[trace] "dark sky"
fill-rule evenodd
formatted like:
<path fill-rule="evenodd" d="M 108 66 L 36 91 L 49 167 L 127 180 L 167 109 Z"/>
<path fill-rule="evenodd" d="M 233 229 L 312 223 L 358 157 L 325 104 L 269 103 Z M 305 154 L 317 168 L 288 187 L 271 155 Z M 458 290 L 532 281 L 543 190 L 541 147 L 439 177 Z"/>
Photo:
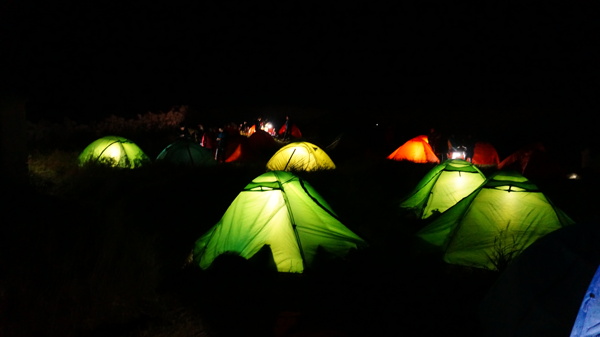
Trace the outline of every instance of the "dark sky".
<path fill-rule="evenodd" d="M 440 116 L 463 111 L 480 115 L 491 111 L 517 112 L 530 111 L 534 117 L 552 110 L 567 112 L 571 118 L 598 108 L 598 19 L 581 3 L 551 1 L 535 6 L 519 1 L 484 1 L 470 4 L 439 1 L 356 2 L 294 1 L 264 2 L 242 1 L 199 1 L 184 6 L 173 2 L 166 6 L 153 2 L 44 2 L 28 8 L 13 0 L 6 4 L 3 27 L 11 33 L 5 39 L 12 44 L 8 74 L 15 78 L 13 87 L 26 94 L 29 115 L 35 117 L 99 118 L 108 114 L 127 115 L 167 109 L 172 105 L 187 104 L 197 107 L 284 105 L 332 107 L 339 110 L 384 109 L 401 115 L 412 109 L 421 109 Z"/>

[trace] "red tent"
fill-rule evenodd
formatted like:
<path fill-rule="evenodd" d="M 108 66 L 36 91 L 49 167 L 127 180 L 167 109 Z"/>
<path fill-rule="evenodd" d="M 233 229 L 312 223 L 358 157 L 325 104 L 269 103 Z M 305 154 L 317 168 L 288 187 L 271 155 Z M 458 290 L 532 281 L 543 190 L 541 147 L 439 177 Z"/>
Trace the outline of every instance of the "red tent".
<path fill-rule="evenodd" d="M 267 159 L 276 152 L 279 146 L 272 136 L 267 131 L 259 130 L 254 132 L 248 137 L 243 136 L 231 138 L 228 144 L 227 156 L 225 162 L 246 161 L 263 160 Z"/>
<path fill-rule="evenodd" d="M 474 146 L 473 153 L 472 163 L 478 166 L 498 166 L 500 162 L 499 156 L 497 151 L 493 145 L 487 142 L 477 141 Z"/>
<path fill-rule="evenodd" d="M 567 177 L 570 170 L 569 166 L 554 153 L 546 148 L 544 144 L 540 142 L 536 142 L 527 145 L 514 152 L 499 163 L 498 168 L 504 170 L 515 170 L 530 178 L 563 178 Z"/>
<path fill-rule="evenodd" d="M 302 134 L 298 127 L 294 124 L 293 124 L 291 128 L 290 136 L 293 138 L 302 138 Z M 287 129 L 285 124 L 279 129 L 278 134 L 279 136 L 283 136 Z"/>

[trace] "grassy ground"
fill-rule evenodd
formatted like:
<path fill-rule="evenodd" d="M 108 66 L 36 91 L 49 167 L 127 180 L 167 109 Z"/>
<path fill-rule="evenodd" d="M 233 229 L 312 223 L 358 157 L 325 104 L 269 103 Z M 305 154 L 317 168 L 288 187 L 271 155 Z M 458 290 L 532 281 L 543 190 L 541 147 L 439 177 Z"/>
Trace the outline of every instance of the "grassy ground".
<path fill-rule="evenodd" d="M 254 267 L 245 261 L 223 260 L 215 270 L 204 271 L 185 263 L 195 240 L 218 221 L 240 190 L 255 177 L 264 172 L 264 163 L 223 164 L 216 167 L 187 169 L 156 166 L 134 170 L 82 169 L 70 164 L 58 168 L 51 156 L 33 158 L 29 168 L 33 170 L 30 186 L 22 187 L 3 203 L 3 218 L 0 259 L 2 270 L 0 278 L 0 336 L 91 336 L 274 336 L 440 336 L 481 336 L 482 332 L 478 317 L 478 304 L 500 273 L 447 265 L 437 255 L 419 249 L 413 234 L 423 224 L 408 219 L 397 210 L 397 203 L 432 166 L 424 164 L 391 162 L 371 153 L 340 154 L 331 155 L 338 166 L 336 170 L 303 174 L 338 214 L 343 223 L 370 243 L 370 248 L 352 254 L 346 260 L 322 266 L 302 275 L 280 274 Z M 542 182 L 555 203 L 581 221 L 594 220 L 592 200 L 586 199 L 596 182 Z M 61 153 L 61 163 L 73 163 L 74 154 Z"/>

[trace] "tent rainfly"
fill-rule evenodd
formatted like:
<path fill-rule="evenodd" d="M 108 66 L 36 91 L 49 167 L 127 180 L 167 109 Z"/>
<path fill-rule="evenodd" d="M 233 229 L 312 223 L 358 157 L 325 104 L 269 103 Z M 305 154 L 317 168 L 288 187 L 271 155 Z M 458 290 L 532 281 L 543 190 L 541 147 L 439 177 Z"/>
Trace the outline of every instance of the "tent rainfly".
<path fill-rule="evenodd" d="M 78 158 L 79 164 L 81 166 L 92 163 L 110 166 L 120 168 L 137 168 L 151 162 L 150 158 L 146 155 L 138 145 L 126 138 L 118 136 L 105 136 L 94 141 L 87 146 L 80 154 Z"/>
<path fill-rule="evenodd" d="M 485 181 L 486 177 L 474 164 L 462 159 L 448 159 L 432 168 L 419 182 L 412 192 L 407 195 L 400 203 L 400 208 L 410 211 L 419 219 L 426 219 L 433 215 L 442 213 L 475 190 Z"/>
<path fill-rule="evenodd" d="M 327 153 L 322 149 L 316 145 L 305 141 L 293 142 L 286 145 L 277 150 L 273 156 L 268 161 L 266 165 L 267 170 L 296 171 L 309 171 L 328 170 L 335 169 L 336 166 Z"/>
<path fill-rule="evenodd" d="M 516 171 L 496 171 L 478 188 L 431 222 L 417 233 L 417 236 L 432 245 L 441 248 L 444 260 L 448 263 L 492 270 L 498 270 L 538 239 L 555 230 L 574 223 L 572 219 L 556 206 L 540 191 L 536 185 Z"/>
<path fill-rule="evenodd" d="M 480 167 L 497 167 L 500 162 L 499 155 L 495 147 L 491 143 L 482 141 L 477 141 L 474 146 L 473 153 L 472 163 Z"/>
<path fill-rule="evenodd" d="M 200 166 L 213 166 L 217 164 L 217 162 L 213 156 L 212 152 L 206 148 L 203 147 L 191 140 L 183 138 L 180 138 L 167 146 L 159 153 L 156 159 L 157 162 L 164 162 L 176 165 L 199 167 Z"/>
<path fill-rule="evenodd" d="M 193 251 L 193 260 L 203 269 L 208 269 L 217 257 L 224 254 L 234 254 L 246 259 L 251 258 L 266 246 L 270 249 L 278 272 L 301 273 L 312 266 L 317 257 L 324 256 L 343 257 L 352 250 L 366 246 L 366 242 L 340 222 L 331 208 L 309 183 L 290 172 L 282 171 L 269 171 L 257 177 L 242 190 L 227 209 L 221 220 L 196 241 Z"/>
<path fill-rule="evenodd" d="M 559 155 L 555 152 L 557 149 L 548 148 L 541 142 L 535 142 L 526 145 L 509 155 L 498 164 L 498 169 L 503 170 L 515 170 L 532 179 L 538 180 L 543 179 L 567 179 L 573 171 L 571 160 L 565 160 L 573 154 L 566 153 Z M 576 158 L 581 159 L 579 153 Z"/>
<path fill-rule="evenodd" d="M 297 139 L 302 138 L 302 134 L 299 128 L 294 124 L 293 123 L 290 127 L 290 130 L 289 135 L 293 138 Z M 279 129 L 277 133 L 279 136 L 283 136 L 286 133 L 287 127 L 284 123 Z"/>
<path fill-rule="evenodd" d="M 399 161 L 409 161 L 417 163 L 433 163 L 440 164 L 440 159 L 435 154 L 430 144 L 426 135 L 420 135 L 409 140 L 387 156 L 387 159 Z"/>
<path fill-rule="evenodd" d="M 279 147 L 274 138 L 267 132 L 263 130 L 254 131 L 250 136 L 243 136 L 229 137 L 226 148 L 226 163 L 237 162 L 247 162 L 268 160 L 276 151 Z"/>

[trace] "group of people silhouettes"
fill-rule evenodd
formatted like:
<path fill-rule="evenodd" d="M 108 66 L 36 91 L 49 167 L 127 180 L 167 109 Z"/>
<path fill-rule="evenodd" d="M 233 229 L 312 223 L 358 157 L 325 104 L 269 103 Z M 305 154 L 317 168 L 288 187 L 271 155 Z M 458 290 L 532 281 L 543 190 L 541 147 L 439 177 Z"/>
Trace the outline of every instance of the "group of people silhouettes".
<path fill-rule="evenodd" d="M 230 122 L 224 125 L 206 127 L 202 124 L 198 124 L 194 127 L 190 127 L 183 124 L 179 126 L 179 138 L 183 138 L 191 140 L 212 151 L 215 159 L 220 163 L 224 162 L 228 139 L 235 136 L 245 136 L 249 137 L 258 130 L 262 130 L 283 141 L 289 141 L 292 136 L 292 131 L 293 125 L 289 115 L 286 115 L 281 127 L 277 131 L 272 124 L 259 115 L 252 123 L 245 122 L 241 123 Z"/>

